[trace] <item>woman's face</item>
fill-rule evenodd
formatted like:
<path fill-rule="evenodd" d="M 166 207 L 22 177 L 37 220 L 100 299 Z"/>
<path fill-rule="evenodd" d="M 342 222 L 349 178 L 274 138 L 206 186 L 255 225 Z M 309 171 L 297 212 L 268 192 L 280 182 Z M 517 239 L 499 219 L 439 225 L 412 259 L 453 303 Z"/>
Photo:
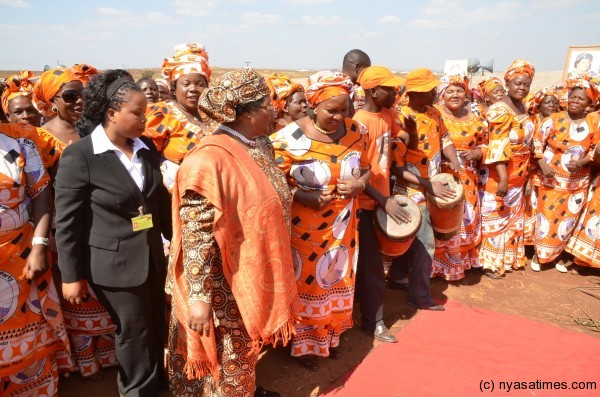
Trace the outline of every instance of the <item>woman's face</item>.
<path fill-rule="evenodd" d="M 521 101 L 529 94 L 531 82 L 531 78 L 527 75 L 518 75 L 518 76 L 507 82 L 507 87 L 508 95 L 512 98 Z"/>
<path fill-rule="evenodd" d="M 147 99 L 143 92 L 136 91 L 129 91 L 124 95 L 120 110 L 114 112 L 113 120 L 115 132 L 120 135 L 131 139 L 140 137 L 145 130 Z"/>
<path fill-rule="evenodd" d="M 497 86 L 489 93 L 487 97 L 487 101 L 489 104 L 493 104 L 499 101 L 506 95 L 506 91 L 504 87 L 500 86 Z"/>
<path fill-rule="evenodd" d="M 31 98 L 24 96 L 17 96 L 9 101 L 8 106 L 7 118 L 10 123 L 14 123 L 22 125 L 30 125 L 35 127 L 39 127 L 41 122 L 41 116 L 33 104 Z"/>
<path fill-rule="evenodd" d="M 347 116 L 349 103 L 347 95 L 339 95 L 328 99 L 318 104 L 315 109 L 316 121 L 319 127 L 329 131 L 336 131 L 338 127 L 342 124 Z"/>
<path fill-rule="evenodd" d="M 177 102 L 187 110 L 193 113 L 197 112 L 197 108 L 200 96 L 203 90 L 209 86 L 204 76 L 198 73 L 191 73 L 183 75 L 176 80 L 175 89 L 175 97 Z"/>
<path fill-rule="evenodd" d="M 295 121 L 307 115 L 308 104 L 305 95 L 303 91 L 294 92 L 286 106 L 283 113 L 291 118 L 291 121 Z"/>
<path fill-rule="evenodd" d="M 165 101 L 169 99 L 171 97 L 169 92 L 167 88 L 161 85 L 157 85 L 158 87 L 158 101 Z"/>
<path fill-rule="evenodd" d="M 580 72 L 587 72 L 590 70 L 592 61 L 588 58 L 583 58 L 577 63 L 576 68 L 576 70 Z"/>
<path fill-rule="evenodd" d="M 159 90 L 157 84 L 152 80 L 145 80 L 139 85 L 147 100 L 149 104 L 157 102 L 159 98 Z"/>
<path fill-rule="evenodd" d="M 570 93 L 568 99 L 568 110 L 571 114 L 576 115 L 582 115 L 591 104 L 591 101 L 587 95 L 584 89 L 580 88 L 574 88 Z"/>
<path fill-rule="evenodd" d="M 465 89 L 461 86 L 451 84 L 447 87 L 442 96 L 442 101 L 443 99 L 445 105 L 449 110 L 454 111 L 464 108 L 466 98 L 466 94 Z"/>
<path fill-rule="evenodd" d="M 250 111 L 251 121 L 251 128 L 255 136 L 259 136 L 261 135 L 268 134 L 272 124 L 273 124 L 275 115 L 274 113 L 274 109 L 269 96 L 267 94 L 261 101 L 260 105 L 256 108 Z"/>
<path fill-rule="evenodd" d="M 52 100 L 53 105 L 56 106 L 58 117 L 67 122 L 73 125 L 78 121 L 81 116 L 83 108 L 83 100 L 82 96 L 83 84 L 79 79 L 66 83 Z"/>
<path fill-rule="evenodd" d="M 549 116 L 551 114 L 555 113 L 559 111 L 559 103 L 558 99 L 554 96 L 550 95 L 546 95 L 543 99 L 539 106 L 540 110 L 540 113 L 544 118 Z"/>

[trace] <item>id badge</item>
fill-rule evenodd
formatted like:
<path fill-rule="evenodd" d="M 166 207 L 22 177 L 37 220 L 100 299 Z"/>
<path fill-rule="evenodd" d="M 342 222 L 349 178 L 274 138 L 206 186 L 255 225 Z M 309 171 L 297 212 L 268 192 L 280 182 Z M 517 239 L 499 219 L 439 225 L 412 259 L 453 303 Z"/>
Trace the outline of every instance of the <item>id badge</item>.
<path fill-rule="evenodd" d="M 140 215 L 135 217 L 131 219 L 132 223 L 133 231 L 136 232 L 142 230 L 148 229 L 153 227 L 152 219 L 152 215 L 150 214 L 143 214 L 141 209 L 140 211 Z"/>

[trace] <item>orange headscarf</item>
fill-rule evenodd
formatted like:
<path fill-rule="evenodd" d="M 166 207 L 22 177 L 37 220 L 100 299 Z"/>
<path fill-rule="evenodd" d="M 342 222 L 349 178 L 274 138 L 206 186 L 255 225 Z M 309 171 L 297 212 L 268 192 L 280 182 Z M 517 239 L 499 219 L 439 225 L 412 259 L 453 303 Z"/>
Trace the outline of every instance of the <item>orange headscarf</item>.
<path fill-rule="evenodd" d="M 538 114 L 540 111 L 540 105 L 546 96 L 555 96 L 560 102 L 560 94 L 558 89 L 554 86 L 552 87 L 546 87 L 536 92 L 525 102 L 526 109 L 529 114 Z"/>
<path fill-rule="evenodd" d="M 517 59 L 509 66 L 505 73 L 504 77 L 505 81 L 511 81 L 516 77 L 520 75 L 528 75 L 532 80 L 535 73 L 535 69 L 533 65 L 528 62 L 524 60 Z"/>
<path fill-rule="evenodd" d="M 8 105 L 10 100 L 19 96 L 23 96 L 32 97 L 32 90 L 36 79 L 37 79 L 31 71 L 25 70 L 9 77 L 3 82 L 2 86 L 1 103 L 4 113 L 8 113 Z"/>
<path fill-rule="evenodd" d="M 90 65 L 86 64 L 74 64 L 71 69 L 77 78 L 86 86 L 89 81 L 90 77 L 99 73 L 97 69 Z"/>
<path fill-rule="evenodd" d="M 350 96 L 355 88 L 350 78 L 345 74 L 340 72 L 320 71 L 308 77 L 308 87 L 306 91 L 306 96 L 307 100 L 313 108 L 324 101 L 336 96 L 343 95 Z"/>
<path fill-rule="evenodd" d="M 493 76 L 478 83 L 478 89 L 483 97 L 487 96 L 488 95 L 496 88 L 500 86 L 500 87 L 504 87 L 504 85 L 502 81 L 496 77 L 493 77 Z"/>
<path fill-rule="evenodd" d="M 433 72 L 427 68 L 420 68 L 410 71 L 405 77 L 406 80 L 405 85 L 406 89 L 406 93 L 413 92 L 428 92 L 436 88 L 440 83 Z"/>
<path fill-rule="evenodd" d="M 54 97 L 66 83 L 77 80 L 79 80 L 73 71 L 67 68 L 56 68 L 44 72 L 34 86 L 32 91 L 33 97 L 33 103 L 38 110 L 44 117 L 48 117 L 52 115 L 52 105 L 51 101 Z"/>
<path fill-rule="evenodd" d="M 266 80 L 268 87 L 269 87 L 271 100 L 277 114 L 279 116 L 285 107 L 287 98 L 291 97 L 295 92 L 304 92 L 304 87 L 300 84 L 292 81 L 287 75 L 275 73 L 269 76 Z"/>
<path fill-rule="evenodd" d="M 600 93 L 598 87 L 599 82 L 597 78 L 592 76 L 587 73 L 583 73 L 575 71 L 569 73 L 565 82 L 570 93 L 574 88 L 582 88 L 585 92 L 589 99 L 591 100 L 592 104 L 596 102 L 600 96 Z"/>
<path fill-rule="evenodd" d="M 169 83 L 175 81 L 184 74 L 198 73 L 204 76 L 207 82 L 210 83 L 210 77 L 212 72 L 208 65 L 209 58 L 207 53 L 205 47 L 195 43 L 179 44 L 175 48 L 175 54 L 171 57 L 164 59 L 162 66 L 162 72 L 163 76 Z"/>
<path fill-rule="evenodd" d="M 437 88 L 440 97 L 442 96 L 447 87 L 451 85 L 455 85 L 459 86 L 463 88 L 468 95 L 469 91 L 469 80 L 467 76 L 459 75 L 448 76 L 444 75 L 440 80 L 440 84 Z"/>

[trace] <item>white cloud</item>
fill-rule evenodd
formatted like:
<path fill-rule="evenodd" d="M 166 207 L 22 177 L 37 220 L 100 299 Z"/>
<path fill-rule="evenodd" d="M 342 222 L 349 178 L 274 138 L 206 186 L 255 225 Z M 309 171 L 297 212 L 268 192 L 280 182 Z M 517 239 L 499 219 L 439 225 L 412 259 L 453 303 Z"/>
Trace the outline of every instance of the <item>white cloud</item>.
<path fill-rule="evenodd" d="M 414 19 L 416 20 L 409 21 L 407 25 L 410 27 L 425 29 L 446 29 L 454 27 L 458 27 L 456 25 L 445 19 Z"/>
<path fill-rule="evenodd" d="M 221 1 L 217 0 L 204 0 L 200 1 L 194 0 L 173 0 L 174 7 L 177 14 L 187 16 L 205 16 L 211 13 L 213 9 Z"/>
<path fill-rule="evenodd" d="M 127 10 L 120 10 L 112 8 L 106 7 L 100 7 L 95 10 L 98 14 L 103 15 L 114 17 L 115 16 L 123 16 L 127 14 Z"/>
<path fill-rule="evenodd" d="M 421 15 L 428 16 L 441 16 L 456 15 L 461 12 L 463 8 L 460 1 L 452 0 L 431 0 L 427 6 L 422 10 Z"/>
<path fill-rule="evenodd" d="M 10 6 L 20 8 L 30 8 L 33 6 L 32 5 L 22 0 L 0 0 L 0 5 Z"/>
<path fill-rule="evenodd" d="M 393 15 L 388 15 L 386 16 L 381 17 L 378 19 L 378 23 L 387 24 L 398 23 L 402 20 L 398 17 Z"/>
<path fill-rule="evenodd" d="M 530 3 L 531 8 L 548 10 L 552 9 L 572 7 L 579 5 L 586 0 L 535 0 Z"/>
<path fill-rule="evenodd" d="M 336 0 L 287 0 L 287 2 L 295 4 L 304 5 L 308 5 L 327 4 L 332 3 Z"/>
<path fill-rule="evenodd" d="M 242 19 L 245 23 L 252 24 L 274 24 L 279 22 L 280 18 L 278 15 L 261 13 L 259 12 L 250 12 L 242 15 Z"/>
<path fill-rule="evenodd" d="M 128 10 L 122 9 L 117 9 L 105 7 L 95 8 L 96 13 L 103 17 L 90 23 L 93 25 L 105 27 L 111 26 L 140 28 L 149 26 L 155 24 L 173 24 L 177 22 L 171 17 L 160 12 L 150 11 L 144 14 L 132 15 Z"/>
<path fill-rule="evenodd" d="M 482 8 L 464 12 L 463 17 L 464 22 L 469 23 L 483 23 L 503 20 L 507 18 L 514 18 L 518 15 L 517 11 L 523 6 L 518 2 L 501 2 L 493 5 L 493 6 L 486 8 Z"/>
<path fill-rule="evenodd" d="M 321 16 L 302 16 L 300 20 L 306 24 L 322 26 L 337 25 L 341 24 L 342 20 L 340 17 L 336 16 L 329 17 Z"/>
<path fill-rule="evenodd" d="M 36 34 L 43 33 L 55 33 L 67 31 L 65 25 L 46 25 L 42 24 L 38 25 L 24 24 L 17 24 L 13 25 L 7 24 L 0 24 L 0 33 L 5 34 L 21 34 L 24 32 L 35 32 Z"/>
<path fill-rule="evenodd" d="M 447 25 L 447 21 L 452 21 L 456 27 L 463 27 L 473 25 L 505 20 L 511 20 L 525 15 L 523 8 L 521 3 L 516 1 L 505 1 L 494 3 L 488 6 L 472 9 L 465 6 L 463 1 L 441 0 L 430 0 L 424 9 L 422 9 L 419 15 L 427 18 L 417 19 L 410 22 L 408 26 L 431 28 L 441 28 Z M 567 1 L 579 1 L 577 0 L 564 0 Z M 549 0 L 552 1 L 563 1 L 561 0 Z M 439 17 L 437 18 L 428 18 L 430 17 Z"/>

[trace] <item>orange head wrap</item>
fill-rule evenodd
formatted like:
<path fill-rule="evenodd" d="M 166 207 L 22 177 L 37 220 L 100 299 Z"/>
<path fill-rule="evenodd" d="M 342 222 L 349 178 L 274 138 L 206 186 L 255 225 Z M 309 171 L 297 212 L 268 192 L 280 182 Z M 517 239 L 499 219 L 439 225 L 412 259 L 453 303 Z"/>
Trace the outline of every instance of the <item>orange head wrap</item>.
<path fill-rule="evenodd" d="M 340 72 L 320 71 L 308 77 L 308 87 L 306 91 L 306 96 L 307 100 L 313 108 L 319 104 L 335 96 L 344 95 L 348 96 L 352 94 L 354 89 L 354 85 L 350 79 L 346 74 Z"/>
<path fill-rule="evenodd" d="M 565 82 L 568 89 L 569 95 L 571 91 L 575 88 L 582 88 L 586 94 L 593 104 L 597 101 L 600 96 L 600 94 L 598 86 L 599 82 L 597 78 L 593 77 L 589 74 L 575 71 L 569 73 Z"/>
<path fill-rule="evenodd" d="M 395 76 L 387 67 L 379 66 L 371 66 L 362 70 L 357 79 L 357 81 L 364 90 L 380 86 L 391 87 L 398 87 L 404 84 L 405 80 L 399 76 Z"/>
<path fill-rule="evenodd" d="M 56 68 L 44 72 L 34 86 L 32 91 L 33 97 L 33 103 L 40 113 L 45 117 L 52 115 L 51 102 L 55 95 L 60 91 L 63 86 L 69 82 L 79 80 L 73 71 L 67 68 Z"/>
<path fill-rule="evenodd" d="M 2 84 L 1 103 L 4 113 L 8 113 L 8 105 L 11 99 L 20 96 L 32 97 L 32 90 L 36 79 L 31 71 L 25 70 L 27 71 L 22 71 L 15 75 L 8 77 Z"/>
<path fill-rule="evenodd" d="M 451 76 L 443 76 L 440 80 L 440 84 L 437 88 L 440 98 L 446 89 L 451 85 L 455 85 L 459 86 L 463 88 L 468 95 L 469 91 L 469 80 L 467 76 L 459 75 L 455 75 Z"/>
<path fill-rule="evenodd" d="M 420 68 L 411 71 L 405 76 L 406 80 L 405 83 L 406 89 L 406 93 L 413 92 L 428 92 L 436 88 L 440 83 L 433 72 L 429 69 L 425 68 Z"/>
<path fill-rule="evenodd" d="M 535 73 L 535 69 L 533 65 L 524 60 L 517 59 L 509 66 L 505 73 L 504 77 L 505 81 L 511 81 L 516 77 L 520 75 L 528 75 L 532 80 Z"/>
<path fill-rule="evenodd" d="M 181 44 L 175 47 L 175 54 L 171 57 L 164 59 L 162 66 L 162 73 L 164 78 L 170 83 L 175 81 L 184 74 L 198 73 L 204 76 L 207 82 L 210 83 L 210 77 L 212 72 L 208 65 L 209 58 L 207 53 L 205 47 L 195 43 L 189 43 L 185 44 Z"/>
<path fill-rule="evenodd" d="M 533 115 L 540 113 L 540 105 L 546 96 L 553 96 L 560 101 L 560 97 L 559 90 L 554 86 L 552 87 L 546 87 L 536 92 L 525 101 L 525 106 L 528 113 Z"/>
<path fill-rule="evenodd" d="M 97 69 L 90 65 L 84 64 L 74 64 L 71 69 L 77 78 L 86 86 L 89 81 L 90 77 L 99 73 Z"/>
<path fill-rule="evenodd" d="M 488 79 L 482 80 L 482 81 L 478 83 L 478 89 L 483 97 L 484 97 L 490 94 L 495 88 L 500 87 L 504 87 L 504 85 L 502 81 L 496 77 L 489 77 Z"/>
<path fill-rule="evenodd" d="M 279 117 L 286 105 L 286 100 L 296 92 L 303 92 L 304 88 L 301 84 L 294 82 L 285 74 L 277 74 L 277 73 L 269 76 L 266 80 L 268 87 L 269 85 L 271 101 L 274 107 L 278 117 Z"/>

